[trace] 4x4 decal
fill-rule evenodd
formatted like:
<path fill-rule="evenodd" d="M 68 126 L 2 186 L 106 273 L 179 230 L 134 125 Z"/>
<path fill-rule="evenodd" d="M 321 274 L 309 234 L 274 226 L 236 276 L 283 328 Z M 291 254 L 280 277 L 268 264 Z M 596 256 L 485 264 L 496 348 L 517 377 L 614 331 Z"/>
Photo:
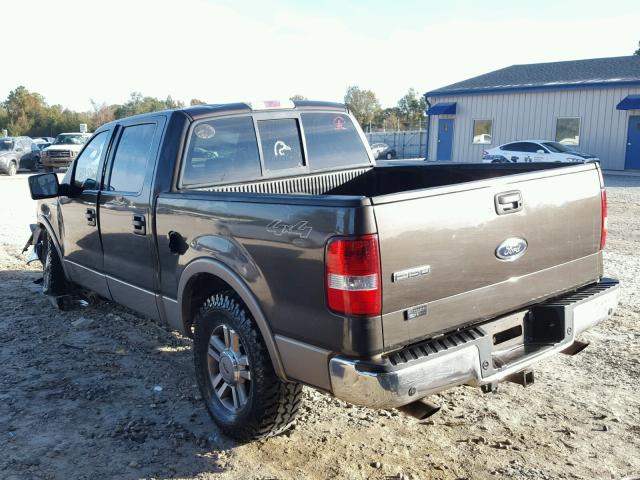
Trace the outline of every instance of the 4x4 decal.
<path fill-rule="evenodd" d="M 280 220 L 273 220 L 266 228 L 267 231 L 277 236 L 281 236 L 285 234 L 285 233 L 295 235 L 299 237 L 304 239 L 308 238 L 312 231 L 312 227 L 308 226 L 308 221 L 300 221 L 293 225 L 288 224 L 284 223 Z"/>

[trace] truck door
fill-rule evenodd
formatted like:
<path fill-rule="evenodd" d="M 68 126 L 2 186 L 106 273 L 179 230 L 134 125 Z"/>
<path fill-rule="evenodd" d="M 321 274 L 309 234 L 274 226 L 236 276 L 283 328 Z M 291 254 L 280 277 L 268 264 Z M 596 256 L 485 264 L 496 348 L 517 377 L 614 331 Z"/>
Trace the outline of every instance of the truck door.
<path fill-rule="evenodd" d="M 100 229 L 104 254 L 104 270 L 111 295 L 115 301 L 154 318 L 159 318 L 155 297 L 157 289 L 155 271 L 152 209 L 151 204 L 153 176 L 165 118 L 158 116 L 143 120 L 123 122 L 120 126 L 105 172 L 105 179 L 99 200 Z"/>
<path fill-rule="evenodd" d="M 89 141 L 71 167 L 70 175 L 66 175 L 63 182 L 73 186 L 74 194 L 70 196 L 59 196 L 59 209 L 60 235 L 63 251 L 63 259 L 66 271 L 73 281 L 105 297 L 111 298 L 103 272 L 103 259 L 97 214 L 97 204 L 103 163 L 112 135 L 112 130 L 105 130 L 95 134 L 93 138 Z"/>

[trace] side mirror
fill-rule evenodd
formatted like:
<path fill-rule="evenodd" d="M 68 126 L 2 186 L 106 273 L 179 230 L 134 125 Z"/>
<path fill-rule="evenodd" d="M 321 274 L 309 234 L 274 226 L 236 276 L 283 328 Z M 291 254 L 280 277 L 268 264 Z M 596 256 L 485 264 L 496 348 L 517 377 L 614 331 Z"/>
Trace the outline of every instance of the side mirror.
<path fill-rule="evenodd" d="M 47 173 L 45 174 L 33 175 L 28 178 L 28 182 L 32 199 L 35 200 L 58 197 L 59 193 L 59 187 L 58 178 L 55 173 Z"/>
<path fill-rule="evenodd" d="M 537 150 L 537 152 L 535 153 L 542 154 L 547 153 L 543 150 Z"/>
<path fill-rule="evenodd" d="M 18 152 L 22 152 L 24 150 L 23 147 L 19 146 L 17 146 L 16 148 L 15 146 L 15 151 Z"/>

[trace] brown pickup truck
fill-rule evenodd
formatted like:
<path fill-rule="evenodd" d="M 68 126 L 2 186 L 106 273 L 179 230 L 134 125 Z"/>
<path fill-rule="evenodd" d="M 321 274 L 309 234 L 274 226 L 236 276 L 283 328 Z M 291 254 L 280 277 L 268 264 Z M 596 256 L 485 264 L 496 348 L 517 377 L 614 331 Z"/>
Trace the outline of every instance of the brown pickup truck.
<path fill-rule="evenodd" d="M 424 162 L 378 166 L 357 123 L 341 104 L 303 102 L 198 106 L 122 119 L 98 128 L 60 183 L 54 174 L 31 176 L 31 197 L 41 199 L 30 242 L 44 266 L 44 292 L 58 303 L 89 291 L 161 321 L 194 337 L 195 372 L 208 411 L 224 432 L 244 441 L 276 434 L 290 426 L 300 402 L 301 385 L 309 385 L 352 403 L 377 408 L 398 408 L 421 417 L 437 410 L 424 397 L 458 385 L 479 386 L 491 391 L 501 381 L 532 383 L 531 365 L 554 353 L 576 353 L 587 345 L 577 339 L 581 332 L 612 315 L 618 303 L 618 281 L 603 278 L 602 252 L 606 235 L 606 197 L 599 164 L 432 164 Z"/>

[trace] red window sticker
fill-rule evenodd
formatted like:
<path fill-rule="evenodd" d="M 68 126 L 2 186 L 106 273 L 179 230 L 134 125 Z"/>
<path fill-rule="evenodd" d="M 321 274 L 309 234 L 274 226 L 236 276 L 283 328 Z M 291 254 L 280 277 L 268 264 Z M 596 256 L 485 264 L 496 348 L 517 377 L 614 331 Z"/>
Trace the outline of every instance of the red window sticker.
<path fill-rule="evenodd" d="M 339 116 L 335 118 L 334 117 L 334 122 L 335 130 L 344 130 L 346 129 L 345 125 L 345 121 L 343 117 Z"/>

